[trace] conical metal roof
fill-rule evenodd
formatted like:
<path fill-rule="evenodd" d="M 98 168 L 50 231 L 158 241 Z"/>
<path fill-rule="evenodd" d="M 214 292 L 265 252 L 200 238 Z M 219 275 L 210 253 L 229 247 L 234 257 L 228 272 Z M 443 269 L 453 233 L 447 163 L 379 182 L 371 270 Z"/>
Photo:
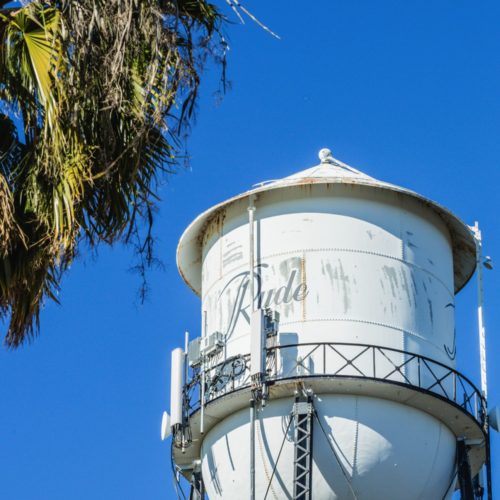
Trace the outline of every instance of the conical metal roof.
<path fill-rule="evenodd" d="M 320 164 L 284 178 L 283 181 L 292 180 L 296 180 L 306 178 L 334 178 L 365 179 L 375 181 L 375 179 L 360 171 L 334 158 L 330 150 L 328 149 L 322 149 L 319 153 Z"/>
<path fill-rule="evenodd" d="M 181 237 L 177 249 L 177 263 L 180 274 L 189 286 L 199 295 L 201 291 L 202 243 L 204 232 L 209 222 L 227 207 L 236 202 L 267 191 L 290 188 L 296 186 L 320 184 L 335 184 L 358 185 L 379 190 L 386 190 L 399 193 L 418 200 L 423 204 L 439 215 L 449 230 L 452 242 L 454 269 L 455 292 L 459 291 L 468 281 L 474 272 L 476 264 L 476 247 L 474 238 L 469 227 L 452 213 L 437 203 L 411 190 L 378 180 L 334 158 L 330 150 L 325 148 L 319 151 L 320 164 L 278 180 L 267 181 L 254 185 L 254 188 L 229 199 L 214 206 L 201 214 L 190 224 Z"/>

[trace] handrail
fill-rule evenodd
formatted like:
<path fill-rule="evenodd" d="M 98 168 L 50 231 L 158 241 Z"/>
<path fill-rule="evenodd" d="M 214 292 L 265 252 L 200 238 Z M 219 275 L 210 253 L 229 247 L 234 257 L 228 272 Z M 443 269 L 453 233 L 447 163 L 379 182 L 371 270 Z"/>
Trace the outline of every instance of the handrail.
<path fill-rule="evenodd" d="M 406 355 L 414 356 L 432 363 L 432 364 L 440 366 L 459 376 L 474 388 L 478 393 L 480 392 L 473 382 L 464 375 L 449 366 L 426 356 L 390 347 L 380 346 L 372 344 L 338 342 L 337 342 L 308 342 L 304 343 L 290 344 L 272 346 L 267 349 L 268 352 L 285 348 L 308 346 L 330 345 L 356 347 L 364 347 L 380 349 Z"/>
<path fill-rule="evenodd" d="M 283 380 L 313 377 L 350 378 L 365 379 L 405 385 L 444 399 L 459 407 L 474 418 L 480 425 L 484 425 L 486 402 L 478 389 L 468 378 L 449 366 L 425 356 L 394 348 L 368 344 L 337 342 L 307 342 L 303 343 L 271 346 L 267 348 L 266 365 L 267 370 L 266 381 L 270 384 Z M 222 362 L 213 364 L 205 373 L 205 404 L 229 393 L 251 387 L 250 369 L 250 354 L 239 356 L 234 356 Z M 200 395 L 201 377 L 196 369 L 191 379 L 185 387 L 186 413 L 191 414 L 201 406 Z M 284 356 L 286 350 L 293 351 L 293 356 Z"/>

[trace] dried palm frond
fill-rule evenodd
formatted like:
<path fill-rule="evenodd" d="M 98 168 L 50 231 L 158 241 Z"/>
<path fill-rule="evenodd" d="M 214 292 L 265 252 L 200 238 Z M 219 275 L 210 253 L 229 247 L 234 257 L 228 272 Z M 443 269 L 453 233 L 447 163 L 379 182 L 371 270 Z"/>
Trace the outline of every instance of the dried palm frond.
<path fill-rule="evenodd" d="M 134 245 L 139 259 L 137 267 L 142 277 L 146 267 L 154 262 L 152 227 L 154 220 L 157 186 L 162 177 L 175 171 L 180 153 L 179 137 L 188 127 L 196 106 L 200 76 L 206 61 L 212 59 L 222 66 L 223 84 L 227 44 L 222 32 L 226 19 L 215 5 L 203 0 L 34 0 L 17 9 L 1 9 L 5 2 L 0 1 L 0 109 L 5 114 L 0 114 L 0 316 L 11 318 L 5 342 L 14 348 L 38 333 L 40 311 L 45 299 L 57 300 L 61 278 L 74 258 L 81 242 L 86 242 L 91 248 L 120 241 Z M 267 30 L 239 1 L 227 1 L 236 13 L 248 16 Z"/>
<path fill-rule="evenodd" d="M 202 68 L 207 57 L 225 52 L 225 42 L 220 32 L 224 19 L 215 6 L 203 0 L 119 0 L 43 1 L 35 0 L 18 9 L 0 10 L 0 101 L 9 113 L 0 115 L 0 314 L 11 319 L 5 342 L 10 346 L 17 346 L 38 332 L 40 310 L 46 298 L 56 300 L 61 277 L 75 256 L 79 243 L 85 240 L 91 246 L 123 240 L 137 246 L 142 264 L 151 262 L 152 227 L 157 184 L 163 174 L 174 172 L 179 152 L 177 131 L 188 124 L 194 108 Z"/>

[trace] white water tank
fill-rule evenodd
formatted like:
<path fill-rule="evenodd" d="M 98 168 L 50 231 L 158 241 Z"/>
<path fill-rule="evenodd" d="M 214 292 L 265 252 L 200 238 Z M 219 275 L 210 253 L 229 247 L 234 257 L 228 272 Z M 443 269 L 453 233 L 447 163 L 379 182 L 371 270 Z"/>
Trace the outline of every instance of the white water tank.
<path fill-rule="evenodd" d="M 250 262 L 248 206 L 254 206 L 254 298 L 256 306 L 280 312 L 278 350 L 269 374 L 274 380 L 267 405 L 258 412 L 256 427 L 256 498 L 292 498 L 294 446 L 289 421 L 295 391 L 311 389 L 318 421 L 314 425 L 312 486 L 314 499 L 450 499 L 454 484 L 456 441 L 459 433 L 480 434 L 474 419 L 462 414 L 456 392 L 454 296 L 465 284 L 475 269 L 475 243 L 466 225 L 442 207 L 413 192 L 374 179 L 334 159 L 328 150 L 321 150 L 320 165 L 278 181 L 271 182 L 217 205 L 198 217 L 183 234 L 178 249 L 178 267 L 184 279 L 201 298 L 204 336 L 220 332 L 226 343 L 215 364 L 250 353 Z M 204 410 L 206 433 L 200 436 L 196 453 L 202 461 L 202 476 L 210 499 L 247 498 L 249 489 L 250 427 L 247 408 L 250 381 L 244 373 L 232 379 L 231 388 L 212 395 Z M 450 372 L 436 387 L 433 381 Z"/>

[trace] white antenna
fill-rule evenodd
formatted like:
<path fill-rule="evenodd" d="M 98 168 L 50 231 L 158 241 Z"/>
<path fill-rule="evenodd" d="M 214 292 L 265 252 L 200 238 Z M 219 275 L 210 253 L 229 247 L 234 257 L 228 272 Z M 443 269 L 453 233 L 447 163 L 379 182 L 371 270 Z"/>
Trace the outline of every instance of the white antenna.
<path fill-rule="evenodd" d="M 171 354 L 171 397 L 170 412 L 171 410 L 170 423 L 171 426 L 181 426 L 183 422 L 183 401 L 184 369 L 184 364 L 185 360 L 184 351 L 182 348 L 175 348 Z"/>

